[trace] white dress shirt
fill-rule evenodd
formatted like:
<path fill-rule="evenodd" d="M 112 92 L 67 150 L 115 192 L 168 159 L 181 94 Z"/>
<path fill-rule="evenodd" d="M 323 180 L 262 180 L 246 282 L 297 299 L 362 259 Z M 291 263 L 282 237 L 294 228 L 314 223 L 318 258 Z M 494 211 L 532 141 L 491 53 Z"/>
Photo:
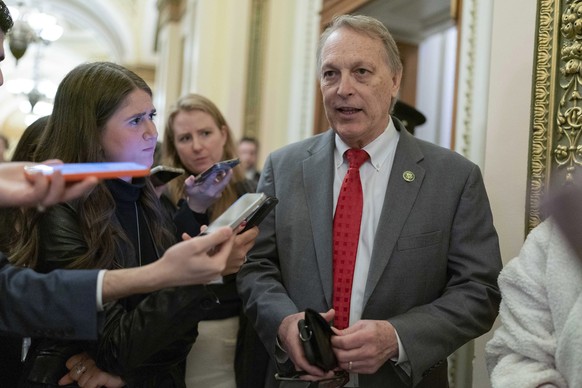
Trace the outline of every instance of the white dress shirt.
<path fill-rule="evenodd" d="M 349 325 L 351 326 L 361 319 L 364 304 L 364 296 L 370 265 L 375 236 L 385 198 L 388 183 L 400 135 L 390 118 L 388 126 L 383 133 L 372 142 L 363 148 L 371 156 L 360 168 L 360 175 L 363 192 L 363 205 L 361 226 L 353 280 L 350 308 L 350 314 Z M 349 148 L 336 133 L 335 140 L 335 151 L 334 156 L 336 168 L 334 178 L 333 196 L 335 210 L 343 180 L 347 172 L 349 164 L 343 155 Z M 397 334 L 399 350 L 399 357 L 393 360 L 409 374 L 408 359 Z M 352 374 L 349 386 L 357 386 L 357 375 Z"/>

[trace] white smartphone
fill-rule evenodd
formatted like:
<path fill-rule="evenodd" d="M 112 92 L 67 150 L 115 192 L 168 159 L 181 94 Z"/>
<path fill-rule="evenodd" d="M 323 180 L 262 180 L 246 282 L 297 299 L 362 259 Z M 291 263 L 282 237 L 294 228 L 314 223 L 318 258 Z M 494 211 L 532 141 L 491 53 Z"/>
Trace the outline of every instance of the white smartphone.
<path fill-rule="evenodd" d="M 98 163 L 74 163 L 52 164 L 38 164 L 30 166 L 25 166 L 25 173 L 31 175 L 41 173 L 46 176 L 50 177 L 55 171 L 60 171 L 66 181 L 78 181 L 86 178 L 92 176 L 102 179 L 108 179 L 124 177 L 140 177 L 147 176 L 151 169 L 147 166 L 131 162 L 100 162 Z"/>
<path fill-rule="evenodd" d="M 259 209 L 263 203 L 267 201 L 268 197 L 263 193 L 246 193 L 236 201 L 223 213 L 215 220 L 208 225 L 208 228 L 201 234 L 203 235 L 211 233 L 217 229 L 224 226 L 229 226 L 234 230 L 245 220 Z"/>

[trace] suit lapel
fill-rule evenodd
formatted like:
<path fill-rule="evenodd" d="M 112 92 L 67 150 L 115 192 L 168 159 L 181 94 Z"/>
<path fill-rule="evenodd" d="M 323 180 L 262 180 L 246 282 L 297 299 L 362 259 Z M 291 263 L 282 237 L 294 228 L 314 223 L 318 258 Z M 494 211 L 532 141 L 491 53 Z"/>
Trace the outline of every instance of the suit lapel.
<path fill-rule="evenodd" d="M 334 167 L 333 159 L 334 145 L 334 132 L 330 130 L 322 136 L 318 140 L 308 151 L 312 155 L 303 161 L 303 175 L 306 199 L 311 225 L 312 239 L 315 243 L 316 260 L 325 296 L 328 306 L 332 306 L 333 277 L 332 266 L 332 229 L 333 211 L 333 189 Z"/>
<path fill-rule="evenodd" d="M 364 298 L 364 307 L 377 285 L 388 263 L 400 235 L 403 227 L 415 201 L 425 175 L 425 170 L 417 163 L 423 159 L 423 154 L 418 147 L 413 136 L 408 133 L 401 123 L 394 119 L 395 124 L 400 133 L 400 138 L 398 143 L 378 226 L 376 233 Z M 410 179 L 410 172 L 414 173 L 414 180 Z M 405 173 L 408 179 L 404 178 Z"/>

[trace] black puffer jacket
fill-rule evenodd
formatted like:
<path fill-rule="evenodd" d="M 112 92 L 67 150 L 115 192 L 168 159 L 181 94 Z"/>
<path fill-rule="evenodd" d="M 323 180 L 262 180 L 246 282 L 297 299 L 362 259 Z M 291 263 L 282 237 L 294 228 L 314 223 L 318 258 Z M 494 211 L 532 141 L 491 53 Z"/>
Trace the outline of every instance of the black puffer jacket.
<path fill-rule="evenodd" d="M 25 372 L 21 387 L 56 386 L 59 379 L 67 373 L 65 362 L 69 357 L 82 351 L 88 352 L 95 360 L 100 368 L 123 378 L 129 387 L 151 388 L 172 387 L 185 387 L 183 363 L 197 335 L 197 325 L 217 303 L 216 295 L 204 286 L 190 286 L 162 290 L 154 293 L 126 298 L 104 306 L 104 326 L 97 342 L 81 342 L 35 339 L 26 361 Z M 77 212 L 72 204 L 62 204 L 49 209 L 41 221 L 41 249 L 38 268 L 44 272 L 64 267 L 88 249 L 80 231 Z M 116 199 L 117 218 L 133 244 L 139 241 L 141 249 L 125 249 L 126 252 L 141 252 L 140 257 L 123 257 L 122 264 L 127 267 L 148 263 L 157 259 L 157 252 L 162 250 L 154 246 L 147 223 L 143 221 L 143 213 L 138 209 L 140 222 L 136 222 L 135 204 L 140 195 L 141 187 L 114 180 L 107 185 Z"/>

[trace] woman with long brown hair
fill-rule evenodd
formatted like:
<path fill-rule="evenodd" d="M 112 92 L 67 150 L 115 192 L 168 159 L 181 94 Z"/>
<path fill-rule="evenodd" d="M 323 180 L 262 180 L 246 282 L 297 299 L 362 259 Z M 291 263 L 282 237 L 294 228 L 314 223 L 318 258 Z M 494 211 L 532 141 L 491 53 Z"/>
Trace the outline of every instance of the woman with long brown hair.
<path fill-rule="evenodd" d="M 57 268 L 99 268 L 108 269 L 142 266 L 157 260 L 175 240 L 176 228 L 161 209 L 158 198 L 148 178 L 126 178 L 103 181 L 81 199 L 52 207 L 45 212 L 25 211 L 20 224 L 22 231 L 11 256 L 14 263 L 44 272 Z M 162 290 L 152 294 L 129 297 L 104 306 L 106 322 L 98 342 L 59 341 L 41 337 L 34 338 L 27 356 L 22 387 L 56 387 L 58 380 L 68 372 L 65 363 L 71 356 L 85 351 L 105 371 L 121 376 L 128 387 L 185 387 L 182 365 L 197 334 L 196 326 L 216 300 L 216 296 L 203 285 Z M 123 67 L 107 61 L 79 65 L 65 77 L 57 90 L 53 111 L 36 149 L 35 160 L 44 160 L 56 158 L 68 163 L 97 162 L 135 162 L 151 167 L 158 134 L 153 120 L 156 113 L 150 88 L 138 75 Z M 87 369 L 81 365 L 73 370 L 79 379 Z M 239 268 L 232 264 L 225 274 L 229 274 Z"/>

